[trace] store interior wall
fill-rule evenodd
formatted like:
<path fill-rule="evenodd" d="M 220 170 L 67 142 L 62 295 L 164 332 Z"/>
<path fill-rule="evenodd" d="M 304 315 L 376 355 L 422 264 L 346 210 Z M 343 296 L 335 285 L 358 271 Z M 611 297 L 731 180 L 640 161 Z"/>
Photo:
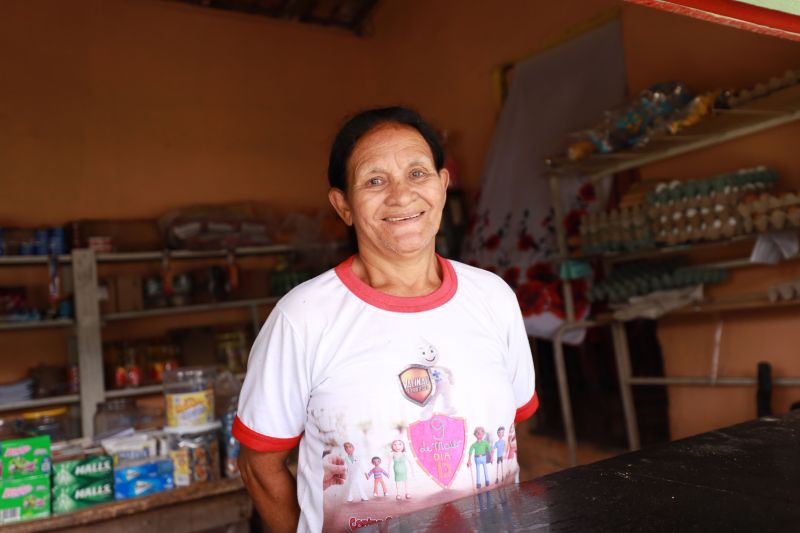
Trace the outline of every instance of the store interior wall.
<path fill-rule="evenodd" d="M 31 225 L 58 224 L 76 218 L 153 218 L 172 208 L 194 204 L 255 200 L 289 209 L 326 207 L 324 175 L 329 142 L 344 115 L 371 105 L 398 103 L 412 104 L 437 125 L 455 133 L 453 151 L 460 164 L 462 186 L 475 194 L 497 114 L 491 75 L 496 65 L 525 57 L 582 22 L 621 5 L 617 0 L 511 1 L 490 10 L 484 2 L 383 0 L 373 17 L 374 35 L 363 39 L 341 30 L 211 10 L 160 0 L 11 0 L 0 3 L 0 122 L 0 184 L 2 188 L 1 224 Z M 797 44 L 625 4 L 622 8 L 630 90 L 635 91 L 658 81 L 677 78 L 700 90 L 720 86 L 745 86 L 798 65 L 800 49 Z M 754 375 L 756 360 L 771 360 L 776 375 L 800 375 L 800 364 L 792 351 L 800 336 L 788 311 L 725 316 L 721 373 Z M 643 177 L 698 177 L 769 160 L 792 186 L 800 186 L 800 162 L 794 159 L 790 139 L 798 138 L 800 125 L 788 126 L 643 169 Z M 670 388 L 671 428 L 673 439 L 754 417 L 754 388 L 706 389 Z M 714 318 L 664 321 L 659 330 L 668 375 L 707 374 Z M 753 289 L 799 273 L 790 266 L 737 272 L 726 290 Z M 18 339 L 29 353 L 54 353 L 29 331 Z M 797 389 L 777 389 L 775 407 L 780 413 L 800 394 Z M 764 339 L 770 339 L 769 353 L 764 353 Z"/>

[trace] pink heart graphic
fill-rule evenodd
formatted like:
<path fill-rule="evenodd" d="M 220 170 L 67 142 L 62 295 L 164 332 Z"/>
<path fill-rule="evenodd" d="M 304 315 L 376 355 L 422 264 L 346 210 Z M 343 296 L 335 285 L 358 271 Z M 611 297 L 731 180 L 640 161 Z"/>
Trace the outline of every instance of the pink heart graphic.
<path fill-rule="evenodd" d="M 409 425 L 408 430 L 409 439 L 413 454 L 421 468 L 438 484 L 443 488 L 450 488 L 464 455 L 466 436 L 466 423 L 463 418 L 434 414 L 430 419 L 415 422 Z"/>

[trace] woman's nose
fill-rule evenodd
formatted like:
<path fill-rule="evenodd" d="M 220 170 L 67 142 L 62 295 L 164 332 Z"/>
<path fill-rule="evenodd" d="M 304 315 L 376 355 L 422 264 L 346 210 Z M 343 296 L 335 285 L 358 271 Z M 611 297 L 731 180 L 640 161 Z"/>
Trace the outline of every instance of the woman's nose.
<path fill-rule="evenodd" d="M 392 180 L 389 190 L 389 194 L 387 198 L 387 202 L 394 204 L 402 205 L 411 201 L 415 193 L 413 187 L 405 180 L 399 179 L 401 180 Z"/>

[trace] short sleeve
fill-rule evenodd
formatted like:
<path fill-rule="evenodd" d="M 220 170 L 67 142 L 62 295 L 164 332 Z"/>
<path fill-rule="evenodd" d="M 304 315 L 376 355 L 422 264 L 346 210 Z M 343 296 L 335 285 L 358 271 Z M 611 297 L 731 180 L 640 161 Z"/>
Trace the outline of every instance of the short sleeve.
<path fill-rule="evenodd" d="M 306 412 L 310 391 L 310 375 L 303 343 L 285 315 L 276 307 L 272 312 L 261 330 L 251 350 L 247 371 L 240 395 L 237 416 L 234 422 L 233 435 L 245 446 L 256 451 L 269 452 L 288 450 L 297 445 L 301 439 L 306 419 Z"/>
<path fill-rule="evenodd" d="M 516 405 L 515 423 L 521 422 L 531 417 L 538 408 L 539 403 L 535 388 L 535 376 L 532 355 L 520 308 L 514 293 L 509 290 L 513 301 L 508 304 L 511 308 L 508 335 L 508 350 L 507 363 Z"/>

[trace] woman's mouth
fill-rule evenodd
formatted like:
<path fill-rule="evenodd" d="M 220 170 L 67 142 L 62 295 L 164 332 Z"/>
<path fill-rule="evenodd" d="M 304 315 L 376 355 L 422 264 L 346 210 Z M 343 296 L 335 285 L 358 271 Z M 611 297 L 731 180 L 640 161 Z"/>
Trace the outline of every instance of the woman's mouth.
<path fill-rule="evenodd" d="M 398 222 L 415 219 L 423 215 L 425 211 L 410 215 L 403 215 L 395 217 L 387 217 L 382 220 L 390 222 Z"/>

